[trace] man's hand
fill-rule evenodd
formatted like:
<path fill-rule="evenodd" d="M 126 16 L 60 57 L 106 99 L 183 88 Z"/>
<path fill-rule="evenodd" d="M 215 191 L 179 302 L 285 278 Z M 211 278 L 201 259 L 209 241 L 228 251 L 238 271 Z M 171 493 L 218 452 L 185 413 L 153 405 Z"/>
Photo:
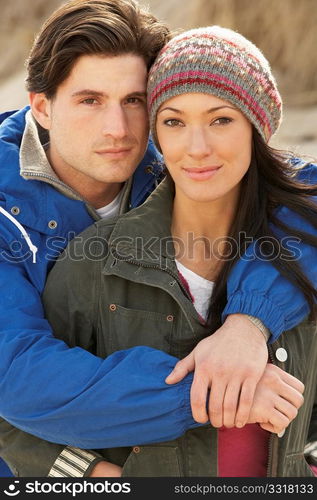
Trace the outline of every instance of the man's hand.
<path fill-rule="evenodd" d="M 209 420 L 214 427 L 231 426 L 243 427 L 248 421 L 257 383 L 262 376 L 268 360 L 268 352 L 265 339 L 261 332 L 245 315 L 239 314 L 229 315 L 223 325 L 212 335 L 202 340 L 187 357 L 177 363 L 174 369 L 165 381 L 169 384 L 174 384 L 181 380 L 190 372 L 194 370 L 194 377 L 191 389 L 191 406 L 194 419 L 198 422 L 205 423 Z M 208 410 L 206 404 L 209 388 L 210 392 Z"/>
<path fill-rule="evenodd" d="M 117 465 L 111 463 L 106 461 L 102 461 L 97 463 L 90 473 L 89 477 L 121 477 L 122 473 L 122 468 Z"/>
<path fill-rule="evenodd" d="M 272 364 L 268 364 L 261 379 L 258 384 L 255 392 L 254 401 L 252 406 L 248 423 L 260 423 L 261 427 L 271 432 L 278 433 L 284 430 L 297 415 L 298 410 L 305 400 L 302 395 L 304 391 L 304 384 L 294 377 L 278 367 Z"/>

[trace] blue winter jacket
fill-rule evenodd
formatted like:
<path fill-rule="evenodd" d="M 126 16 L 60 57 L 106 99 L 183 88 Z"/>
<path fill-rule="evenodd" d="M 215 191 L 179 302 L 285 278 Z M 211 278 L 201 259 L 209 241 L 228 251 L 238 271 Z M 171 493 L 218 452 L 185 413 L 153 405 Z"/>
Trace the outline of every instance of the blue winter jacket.
<path fill-rule="evenodd" d="M 101 359 L 80 348 L 70 348 L 54 337 L 43 313 L 41 297 L 47 274 L 57 256 L 66 245 L 70 237 L 82 231 L 93 222 L 83 202 L 70 199 L 45 182 L 33 180 L 24 180 L 19 174 L 19 148 L 25 124 L 25 109 L 6 118 L 0 128 L 0 206 L 15 218 L 27 232 L 28 239 L 12 221 L 0 212 L 0 261 L 1 265 L 0 280 L 1 295 L 0 312 L 0 415 L 18 428 L 44 439 L 83 448 L 102 448 L 130 445 L 137 432 L 141 444 L 170 440 L 179 436 L 186 430 L 196 425 L 191 414 L 189 396 L 192 374 L 178 384 L 167 386 L 164 381 L 177 359 L 161 351 L 143 347 L 138 347 L 113 354 L 106 359 Z M 228 304 L 223 315 L 239 312 L 259 317 L 272 332 L 271 342 L 283 331 L 297 325 L 308 313 L 308 307 L 302 294 L 279 274 L 270 263 L 252 259 L 253 245 L 249 245 L 247 258 L 237 263 L 228 281 Z M 155 177 L 145 167 L 151 162 L 155 164 L 155 151 L 151 143 L 145 158 L 134 176 L 131 198 L 131 207 L 137 206 L 154 187 Z M 317 283 L 317 250 L 301 244 L 301 262 L 313 282 Z M 281 209 L 282 219 L 316 234 L 316 230 L 285 209 Z M 132 413 L 138 421 L 126 425 L 125 415 L 137 394 L 137 410 Z M 122 374 L 138 381 L 138 385 L 123 386 L 117 383 Z M 309 165 L 306 170 L 312 181 L 317 179 L 315 166 Z M 114 418 L 116 422 L 116 436 L 111 426 Z M 104 431 L 95 436 L 94 427 Z M 112 387 L 116 387 L 116 398 L 113 398 Z M 76 418 L 76 433 L 73 433 L 73 423 Z"/>

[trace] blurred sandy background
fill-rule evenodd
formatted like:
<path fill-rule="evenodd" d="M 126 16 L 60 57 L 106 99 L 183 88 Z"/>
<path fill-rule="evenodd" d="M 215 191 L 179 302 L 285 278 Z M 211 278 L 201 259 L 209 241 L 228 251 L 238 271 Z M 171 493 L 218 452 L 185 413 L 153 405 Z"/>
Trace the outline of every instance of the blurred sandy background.
<path fill-rule="evenodd" d="M 272 143 L 280 148 L 289 148 L 299 153 L 317 158 L 317 0 L 157 0 L 140 0 L 141 4 L 148 5 L 151 11 L 166 22 L 172 29 L 184 29 L 211 24 L 217 24 L 237 30 L 259 46 L 271 63 L 284 101 L 284 123 Z M 0 0 L 1 21 L 0 44 L 0 111 L 19 108 L 27 104 L 27 95 L 24 89 L 24 63 L 36 33 L 45 18 L 64 1 L 58 0 Z"/>

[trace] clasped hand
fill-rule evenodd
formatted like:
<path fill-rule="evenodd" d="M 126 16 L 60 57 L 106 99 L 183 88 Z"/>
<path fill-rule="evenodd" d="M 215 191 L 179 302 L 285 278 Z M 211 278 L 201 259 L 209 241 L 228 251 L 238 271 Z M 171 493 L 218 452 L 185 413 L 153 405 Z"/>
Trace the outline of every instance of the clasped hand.
<path fill-rule="evenodd" d="M 200 423 L 210 422 L 214 427 L 242 427 L 247 423 L 259 423 L 261 427 L 271 432 L 280 433 L 296 417 L 298 409 L 303 403 L 303 396 L 304 386 L 299 380 L 277 367 L 268 363 L 268 352 L 265 340 L 258 328 L 243 315 L 237 314 L 228 317 L 224 325 L 209 337 L 202 340 L 188 356 L 177 363 L 171 373 L 166 379 L 166 383 L 173 384 L 183 379 L 189 372 L 194 371 L 194 375 L 191 391 L 191 406 L 194 419 Z"/>

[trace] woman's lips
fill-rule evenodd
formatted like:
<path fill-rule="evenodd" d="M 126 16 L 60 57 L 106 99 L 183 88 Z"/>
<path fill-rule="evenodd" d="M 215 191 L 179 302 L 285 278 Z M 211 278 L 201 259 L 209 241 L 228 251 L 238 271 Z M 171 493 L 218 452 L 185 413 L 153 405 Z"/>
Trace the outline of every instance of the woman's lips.
<path fill-rule="evenodd" d="M 212 177 L 220 170 L 222 166 L 209 166 L 211 167 L 193 168 L 183 168 L 183 170 L 188 177 L 194 180 L 201 181 L 210 179 Z"/>

